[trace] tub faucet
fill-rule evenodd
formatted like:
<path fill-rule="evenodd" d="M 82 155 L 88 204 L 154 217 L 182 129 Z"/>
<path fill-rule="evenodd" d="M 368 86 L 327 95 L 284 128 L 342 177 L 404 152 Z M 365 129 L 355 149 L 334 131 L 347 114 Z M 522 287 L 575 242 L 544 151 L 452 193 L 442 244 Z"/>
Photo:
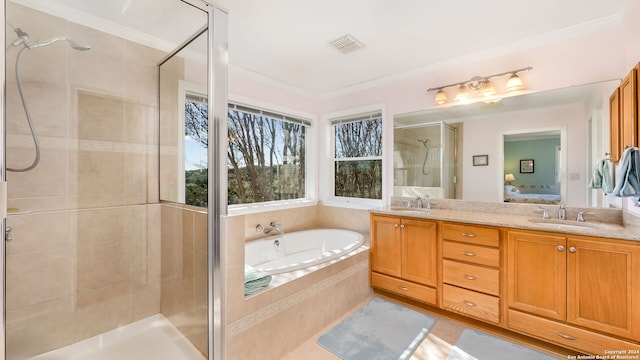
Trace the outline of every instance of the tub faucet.
<path fill-rule="evenodd" d="M 282 225 L 274 222 L 276 221 L 272 221 L 265 229 L 264 227 L 264 232 L 265 234 L 269 234 L 274 231 L 275 231 L 280 235 L 284 235 L 284 231 L 281 226 Z"/>

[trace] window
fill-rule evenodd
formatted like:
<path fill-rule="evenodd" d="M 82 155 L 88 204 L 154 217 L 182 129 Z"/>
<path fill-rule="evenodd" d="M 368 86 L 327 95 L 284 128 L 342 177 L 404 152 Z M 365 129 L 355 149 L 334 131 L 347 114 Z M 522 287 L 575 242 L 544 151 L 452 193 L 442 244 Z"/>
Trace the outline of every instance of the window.
<path fill-rule="evenodd" d="M 306 187 L 307 128 L 312 124 L 307 120 L 236 104 L 229 104 L 228 115 L 228 155 L 227 159 L 228 175 L 228 204 L 246 204 L 307 198 Z"/>
<path fill-rule="evenodd" d="M 184 200 L 186 204 L 203 207 L 207 207 L 208 171 L 207 161 L 208 133 L 208 104 L 206 96 L 203 96 L 188 92 L 185 94 L 184 135 L 184 164 L 185 168 L 184 191 Z"/>
<path fill-rule="evenodd" d="M 352 198 L 374 200 L 382 200 L 382 142 L 383 134 L 382 115 L 381 110 L 360 114 L 331 119 L 333 150 L 333 168 L 334 172 L 333 187 L 333 195 L 338 198 Z"/>

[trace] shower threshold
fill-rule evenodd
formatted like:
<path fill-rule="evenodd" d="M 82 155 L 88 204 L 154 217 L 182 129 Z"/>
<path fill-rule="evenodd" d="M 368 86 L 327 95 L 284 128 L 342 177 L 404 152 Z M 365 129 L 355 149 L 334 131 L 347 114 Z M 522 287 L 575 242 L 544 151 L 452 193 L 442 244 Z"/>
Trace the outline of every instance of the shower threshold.
<path fill-rule="evenodd" d="M 30 358 L 36 360 L 165 360 L 202 360 L 206 358 L 160 313 L 152 316 L 118 328 L 113 330 L 50 352 Z"/>

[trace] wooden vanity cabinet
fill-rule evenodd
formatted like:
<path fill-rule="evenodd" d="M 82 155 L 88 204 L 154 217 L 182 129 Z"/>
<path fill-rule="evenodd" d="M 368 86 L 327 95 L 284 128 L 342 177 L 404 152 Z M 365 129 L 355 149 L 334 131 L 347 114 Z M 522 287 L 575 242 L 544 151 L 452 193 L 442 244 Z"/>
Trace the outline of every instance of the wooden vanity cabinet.
<path fill-rule="evenodd" d="M 443 296 L 442 307 L 446 309 L 485 321 L 496 324 L 500 323 L 500 233 L 497 228 L 451 223 L 442 223 L 442 264 Z"/>
<path fill-rule="evenodd" d="M 610 157 L 611 161 L 615 162 L 619 161 L 622 153 L 627 147 L 633 147 L 638 146 L 638 140 L 640 136 L 640 129 L 638 125 L 638 118 L 640 102 L 639 99 L 640 95 L 638 92 L 638 71 L 640 71 L 640 62 L 636 68 L 632 69 L 622 81 L 620 86 L 614 92 L 610 98 Z"/>
<path fill-rule="evenodd" d="M 598 333 L 603 333 L 636 341 L 640 338 L 640 259 L 640 249 L 637 245 L 603 239 L 594 239 L 571 237 L 541 232 L 521 231 L 509 231 L 507 247 L 507 299 L 509 328 L 520 331 L 566 346 L 599 355 L 622 344 L 630 348 L 638 349 L 638 345 L 629 343 Z"/>
<path fill-rule="evenodd" d="M 371 281 L 373 286 L 421 301 L 432 304 L 436 304 L 437 266 L 436 261 L 437 231 L 437 223 L 433 221 L 377 215 L 371 214 Z"/>

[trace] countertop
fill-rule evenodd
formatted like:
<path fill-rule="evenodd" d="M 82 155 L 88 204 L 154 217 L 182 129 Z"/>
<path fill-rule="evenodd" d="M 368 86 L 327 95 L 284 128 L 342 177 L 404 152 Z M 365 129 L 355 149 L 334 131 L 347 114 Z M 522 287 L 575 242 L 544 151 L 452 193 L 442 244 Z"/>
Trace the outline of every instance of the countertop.
<path fill-rule="evenodd" d="M 521 229 L 543 231 L 558 233 L 592 236 L 626 240 L 640 241 L 640 233 L 636 228 L 626 227 L 621 224 L 591 221 L 579 222 L 575 221 L 573 216 L 563 220 L 553 219 L 543 220 L 541 214 L 533 214 L 529 215 L 476 211 L 445 209 L 435 209 L 431 210 L 393 206 L 369 211 L 370 213 L 446 221 Z"/>

